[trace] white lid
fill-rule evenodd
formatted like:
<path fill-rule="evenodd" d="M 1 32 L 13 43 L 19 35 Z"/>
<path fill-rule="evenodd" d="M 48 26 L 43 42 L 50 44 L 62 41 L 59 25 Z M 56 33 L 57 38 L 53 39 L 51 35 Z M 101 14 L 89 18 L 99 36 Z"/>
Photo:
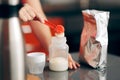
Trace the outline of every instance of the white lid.
<path fill-rule="evenodd" d="M 45 61 L 46 58 L 45 53 L 41 52 L 32 52 L 27 54 L 27 58 L 28 60 L 32 60 L 37 62 L 41 62 Z"/>

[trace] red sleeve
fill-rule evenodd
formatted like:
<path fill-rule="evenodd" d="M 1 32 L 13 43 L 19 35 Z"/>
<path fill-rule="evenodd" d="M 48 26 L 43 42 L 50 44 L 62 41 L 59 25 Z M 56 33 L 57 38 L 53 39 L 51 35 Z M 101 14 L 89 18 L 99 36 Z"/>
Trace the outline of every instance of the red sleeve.
<path fill-rule="evenodd" d="M 21 0 L 21 1 L 23 4 L 26 3 L 26 0 Z"/>

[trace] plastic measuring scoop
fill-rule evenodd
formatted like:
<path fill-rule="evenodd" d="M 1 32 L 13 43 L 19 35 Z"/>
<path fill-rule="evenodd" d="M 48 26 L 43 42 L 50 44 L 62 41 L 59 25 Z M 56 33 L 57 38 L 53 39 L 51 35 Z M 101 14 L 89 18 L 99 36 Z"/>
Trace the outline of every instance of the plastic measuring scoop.
<path fill-rule="evenodd" d="M 44 24 L 48 25 L 51 29 L 54 29 L 55 33 L 60 34 L 60 33 L 64 33 L 64 27 L 61 25 L 56 25 L 46 20 L 44 20 Z"/>
<path fill-rule="evenodd" d="M 56 34 L 59 34 L 64 33 L 64 26 L 60 25 L 53 24 L 53 23 L 47 20 L 44 20 L 44 22 L 41 22 L 47 25 L 52 29 L 54 30 Z M 33 19 L 36 20 L 41 21 L 36 17 Z"/>

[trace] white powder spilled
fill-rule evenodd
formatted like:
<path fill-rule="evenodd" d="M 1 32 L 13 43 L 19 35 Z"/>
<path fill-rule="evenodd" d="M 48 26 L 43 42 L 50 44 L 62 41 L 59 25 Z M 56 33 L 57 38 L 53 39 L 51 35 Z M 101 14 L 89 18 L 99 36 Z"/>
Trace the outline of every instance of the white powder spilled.
<path fill-rule="evenodd" d="M 57 57 L 52 59 L 50 59 L 49 64 L 49 66 L 50 70 L 57 71 L 64 71 L 68 69 L 68 60 L 62 57 Z"/>

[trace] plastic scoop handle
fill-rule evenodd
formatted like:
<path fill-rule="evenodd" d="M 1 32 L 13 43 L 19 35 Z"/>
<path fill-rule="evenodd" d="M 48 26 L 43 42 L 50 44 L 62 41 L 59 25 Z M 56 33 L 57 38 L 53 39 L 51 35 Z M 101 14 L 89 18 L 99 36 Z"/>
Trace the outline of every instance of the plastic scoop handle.
<path fill-rule="evenodd" d="M 57 25 L 54 24 L 46 20 L 44 20 L 44 24 L 48 25 L 49 27 L 53 29 L 56 28 Z"/>
<path fill-rule="evenodd" d="M 43 20 L 45 21 L 43 23 L 47 25 L 52 29 L 56 32 L 54 33 L 64 33 L 64 27 L 62 25 L 58 25 L 54 24 L 47 20 Z M 35 17 L 34 20 L 36 20 L 41 21 L 39 19 Z"/>
<path fill-rule="evenodd" d="M 55 30 L 55 33 L 63 33 L 64 31 L 64 27 L 61 25 L 56 25 L 46 20 L 44 20 L 44 24 L 48 25 L 49 27 Z"/>

